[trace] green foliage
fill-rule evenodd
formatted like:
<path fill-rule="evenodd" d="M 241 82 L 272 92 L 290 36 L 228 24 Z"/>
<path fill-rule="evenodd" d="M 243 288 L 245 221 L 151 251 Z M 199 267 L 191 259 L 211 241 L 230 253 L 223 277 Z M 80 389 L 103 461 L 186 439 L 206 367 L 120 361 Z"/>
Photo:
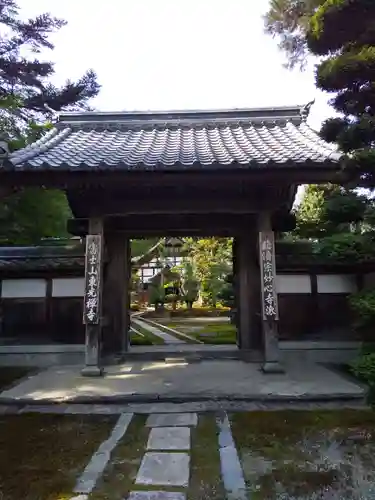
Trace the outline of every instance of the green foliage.
<path fill-rule="evenodd" d="M 68 81 L 61 89 L 52 85 L 49 79 L 54 73 L 53 63 L 38 60 L 37 56 L 45 49 L 54 49 L 49 39 L 50 34 L 65 26 L 65 21 L 52 17 L 48 14 L 42 14 L 33 19 L 24 20 L 20 18 L 18 4 L 13 0 L 2 0 L 0 10 L 0 26 L 2 33 L 0 40 L 0 135 L 7 138 L 12 151 L 22 148 L 42 137 L 52 127 L 51 123 L 45 122 L 45 116 L 51 113 L 44 106 L 49 106 L 55 110 L 68 109 L 86 109 L 88 100 L 98 94 L 99 89 L 94 72 L 89 71 L 77 82 Z M 0 207 L 0 223 L 1 233 L 0 244 L 37 244 L 45 237 L 64 238 L 68 236 L 66 228 L 67 219 L 72 215 L 64 192 L 56 190 L 48 190 L 43 187 L 35 187 L 3 192 Z"/>
<path fill-rule="evenodd" d="M 26 121 L 35 115 L 39 116 L 48 113 L 45 107 L 46 104 L 55 110 L 68 109 L 79 109 L 86 108 L 89 99 L 97 95 L 100 87 L 97 82 L 96 75 L 92 70 L 87 71 L 77 82 L 69 80 L 60 88 L 53 85 L 49 79 L 54 73 L 54 65 L 50 61 L 40 60 L 40 54 L 55 47 L 50 39 L 51 34 L 57 31 L 67 23 L 63 20 L 53 17 L 49 14 L 43 13 L 32 19 L 22 19 L 19 13 L 19 8 L 15 0 L 2 0 L 0 10 L 0 28 L 1 32 L 0 43 L 0 97 L 17 96 L 21 99 L 17 108 L 17 118 Z"/>
<path fill-rule="evenodd" d="M 201 286 L 201 292 L 203 301 L 213 306 L 217 305 L 218 295 L 225 283 L 225 277 L 231 269 L 232 255 L 232 243 L 230 239 L 226 238 L 211 238 L 199 239 L 187 238 L 185 242 L 190 257 L 194 265 L 196 277 Z"/>
<path fill-rule="evenodd" d="M 182 280 L 181 287 L 182 295 L 181 299 L 186 302 L 187 306 L 191 308 L 194 302 L 198 299 L 199 293 L 199 282 L 196 275 L 195 268 L 192 262 L 190 257 L 188 258 L 184 258 L 180 267 L 180 271 L 182 275 Z"/>
<path fill-rule="evenodd" d="M 375 3 L 371 0 L 325 0 L 311 17 L 307 34 L 308 46 L 311 51 L 317 55 L 325 55 L 329 52 L 333 53 L 340 50 L 345 46 L 349 46 L 352 44 L 364 45 L 372 42 L 373 28 L 370 21 L 375 16 Z"/>
<path fill-rule="evenodd" d="M 375 111 L 375 3 L 371 0 L 326 0 L 311 18 L 307 37 L 308 47 L 314 55 L 326 57 L 317 67 L 317 85 L 321 90 L 337 93 L 331 102 L 336 112 L 343 113 L 342 117 L 327 121 L 323 126 L 322 135 L 326 140 L 337 143 L 344 153 L 351 153 L 345 157 L 344 166 L 348 174 L 360 185 L 371 188 L 375 186 L 375 170 L 373 145 L 375 140 L 375 122 L 373 118 Z"/>
<path fill-rule="evenodd" d="M 363 262 L 371 260 L 374 260 L 375 255 L 374 251 L 375 247 L 375 235 L 372 233 L 367 233 L 359 234 L 347 232 L 330 235 L 323 238 L 318 241 L 315 246 L 315 253 L 326 259 L 335 262 Z"/>
<path fill-rule="evenodd" d="M 374 387 L 375 383 L 375 353 L 367 353 L 369 354 L 364 354 L 360 356 L 352 362 L 350 366 L 351 370 L 355 376 L 369 384 L 370 386 Z"/>
<path fill-rule="evenodd" d="M 155 246 L 159 239 L 155 238 L 148 239 L 144 238 L 146 239 L 133 239 L 131 242 L 131 253 L 132 257 L 138 257 L 142 256 L 148 252 L 151 248 Z"/>
<path fill-rule="evenodd" d="M 155 306 L 155 307 L 159 306 L 163 306 L 166 300 L 165 299 L 165 290 L 163 286 L 159 286 L 155 285 L 152 284 L 149 288 L 149 303 Z"/>
<path fill-rule="evenodd" d="M 349 301 L 350 306 L 355 316 L 354 327 L 359 330 L 369 329 L 373 329 L 375 325 L 375 290 L 366 290 L 351 295 Z"/>
<path fill-rule="evenodd" d="M 332 107 L 342 116 L 325 121 L 320 134 L 326 141 L 336 143 L 345 154 L 343 165 L 349 178 L 359 185 L 370 188 L 375 188 L 375 153 L 374 149 L 375 135 L 375 2 L 371 0 L 272 0 L 266 18 L 266 31 L 281 40 L 279 46 L 286 52 L 291 67 L 298 63 L 303 64 L 308 53 L 322 58 L 317 67 L 316 77 L 317 87 L 325 92 L 331 92 L 335 94 L 331 101 Z"/>
<path fill-rule="evenodd" d="M 218 298 L 224 306 L 228 307 L 233 308 L 235 304 L 235 298 L 233 282 L 233 274 L 228 274 L 225 279 L 225 283 L 218 295 Z"/>
<path fill-rule="evenodd" d="M 308 51 L 306 38 L 305 34 L 309 26 L 311 16 L 315 11 L 325 0 L 271 0 L 269 9 L 264 18 L 266 32 L 279 40 L 278 48 L 287 54 L 287 67 L 292 68 L 296 67 L 304 68 Z"/>
<path fill-rule="evenodd" d="M 344 232 L 350 232 L 353 228 L 357 224 L 364 220 L 369 207 L 371 206 L 371 201 L 366 197 L 352 190 L 346 189 L 336 185 L 329 184 L 327 185 L 310 185 L 306 187 L 304 195 L 300 204 L 296 212 L 297 225 L 295 233 L 302 238 L 321 238 Z"/>
<path fill-rule="evenodd" d="M 66 226 L 67 220 L 71 215 L 65 193 L 61 191 L 35 187 L 33 188 L 24 188 L 3 194 L 0 205 L 0 229 L 1 233 L 0 244 L 14 244 L 23 245 L 40 243 L 42 239 L 50 237 L 61 238 L 68 237 Z M 50 128 L 50 124 L 38 124 L 32 119 L 20 122 L 17 118 L 21 99 L 13 95 L 0 98 L 0 132 L 11 139 L 10 146 L 13 150 L 27 145 L 39 138 Z"/>
<path fill-rule="evenodd" d="M 70 209 L 64 192 L 56 190 L 48 190 L 44 188 L 26 188 L 18 191 L 7 196 L 1 200 L 0 209 L 0 244 L 8 244 L 19 245 L 36 244 L 40 243 L 42 239 L 52 237 L 64 238 L 68 237 L 66 226 L 67 220 L 71 215 Z"/>

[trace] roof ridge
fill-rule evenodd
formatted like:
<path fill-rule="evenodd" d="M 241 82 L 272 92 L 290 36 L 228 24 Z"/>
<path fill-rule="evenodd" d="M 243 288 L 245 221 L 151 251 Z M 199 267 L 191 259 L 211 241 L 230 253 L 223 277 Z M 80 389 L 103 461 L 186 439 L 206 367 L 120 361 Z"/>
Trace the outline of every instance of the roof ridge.
<path fill-rule="evenodd" d="M 136 121 L 152 123 L 159 122 L 199 122 L 212 121 L 212 122 L 229 120 L 237 121 L 259 120 L 263 119 L 268 121 L 274 119 L 301 119 L 301 112 L 302 106 L 281 106 L 277 107 L 247 108 L 242 108 L 207 110 L 174 110 L 142 111 L 102 112 L 84 112 L 60 113 L 57 123 L 66 124 L 76 123 L 109 122 L 122 122 L 127 123 Z"/>

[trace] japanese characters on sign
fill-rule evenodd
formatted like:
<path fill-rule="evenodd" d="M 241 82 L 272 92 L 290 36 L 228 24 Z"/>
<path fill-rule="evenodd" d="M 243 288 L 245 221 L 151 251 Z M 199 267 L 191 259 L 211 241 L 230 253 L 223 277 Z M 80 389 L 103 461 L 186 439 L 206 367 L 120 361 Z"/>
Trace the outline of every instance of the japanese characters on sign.
<path fill-rule="evenodd" d="M 98 324 L 100 319 L 100 304 L 101 296 L 100 292 L 101 280 L 101 235 L 88 235 L 86 239 L 86 269 L 85 282 L 84 309 L 83 320 L 84 324 Z"/>
<path fill-rule="evenodd" d="M 274 245 L 273 232 L 270 231 L 260 232 L 259 240 L 260 254 L 261 280 L 261 292 L 263 316 L 263 320 L 278 320 L 278 313 L 277 294 L 275 284 L 275 268 Z"/>

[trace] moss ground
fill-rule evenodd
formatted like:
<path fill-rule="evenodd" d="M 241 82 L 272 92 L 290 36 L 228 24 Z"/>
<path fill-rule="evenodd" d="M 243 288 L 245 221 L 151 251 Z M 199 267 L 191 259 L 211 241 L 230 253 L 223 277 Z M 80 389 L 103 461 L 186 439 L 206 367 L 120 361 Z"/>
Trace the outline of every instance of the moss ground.
<path fill-rule="evenodd" d="M 330 498 L 372 498 L 366 495 L 374 482 L 375 414 L 371 411 L 341 410 L 343 411 L 297 411 L 238 413 L 231 416 L 233 435 L 238 449 L 246 480 L 252 499 L 277 499 L 282 498 L 305 499 L 326 498 L 320 495 L 331 494 Z"/>
<path fill-rule="evenodd" d="M 27 367 L 0 367 L 0 391 L 4 390 L 15 383 L 20 379 L 35 371 L 31 368 Z"/>
<path fill-rule="evenodd" d="M 116 417 L 104 416 L 81 416 L 65 415 L 26 414 L 22 415 L 9 415 L 0 417 L 0 500 L 66 500 L 71 498 L 75 482 L 102 441 L 108 437 L 116 421 Z"/>

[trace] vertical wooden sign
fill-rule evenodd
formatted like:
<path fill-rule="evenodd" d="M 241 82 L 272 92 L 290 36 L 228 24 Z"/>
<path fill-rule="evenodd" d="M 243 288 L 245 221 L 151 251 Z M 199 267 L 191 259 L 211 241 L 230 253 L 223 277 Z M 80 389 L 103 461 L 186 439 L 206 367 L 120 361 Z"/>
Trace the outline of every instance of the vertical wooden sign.
<path fill-rule="evenodd" d="M 259 235 L 260 269 L 261 267 L 261 296 L 263 320 L 278 320 L 278 304 L 276 286 L 276 277 L 275 254 L 274 235 L 273 231 L 261 231 Z"/>
<path fill-rule="evenodd" d="M 102 257 L 102 236 L 98 234 L 99 235 L 88 235 L 86 238 L 86 252 L 85 275 L 84 306 L 83 311 L 83 323 L 87 325 L 96 325 L 100 323 L 101 309 L 101 279 Z"/>

